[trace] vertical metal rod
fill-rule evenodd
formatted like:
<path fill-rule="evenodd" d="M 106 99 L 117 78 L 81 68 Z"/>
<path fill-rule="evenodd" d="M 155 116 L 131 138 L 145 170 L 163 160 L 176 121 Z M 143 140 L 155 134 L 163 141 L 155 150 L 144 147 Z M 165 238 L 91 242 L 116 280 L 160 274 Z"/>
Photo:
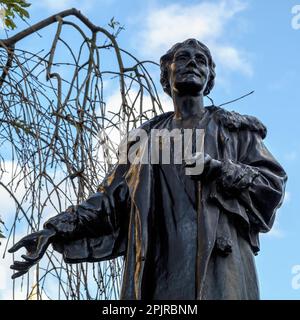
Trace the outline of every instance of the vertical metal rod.
<path fill-rule="evenodd" d="M 201 204 L 201 181 L 199 180 L 195 183 L 197 183 L 197 244 L 196 263 L 196 299 L 199 300 L 200 300 L 200 281 L 201 283 L 200 274 L 200 262 L 201 264 L 200 258 L 201 260 L 199 249 L 200 251 L 200 226 L 201 220 L 200 222 L 201 217 L 201 213 L 202 209 Z"/>

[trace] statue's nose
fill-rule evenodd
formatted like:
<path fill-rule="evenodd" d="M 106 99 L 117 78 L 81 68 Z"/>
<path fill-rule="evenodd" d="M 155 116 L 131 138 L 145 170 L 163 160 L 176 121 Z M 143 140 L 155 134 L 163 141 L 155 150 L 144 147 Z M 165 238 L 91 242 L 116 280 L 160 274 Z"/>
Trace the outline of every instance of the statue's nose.
<path fill-rule="evenodd" d="M 197 65 L 197 64 L 194 58 L 192 57 L 191 57 L 188 62 L 187 65 L 187 66 L 191 66 L 196 67 Z"/>

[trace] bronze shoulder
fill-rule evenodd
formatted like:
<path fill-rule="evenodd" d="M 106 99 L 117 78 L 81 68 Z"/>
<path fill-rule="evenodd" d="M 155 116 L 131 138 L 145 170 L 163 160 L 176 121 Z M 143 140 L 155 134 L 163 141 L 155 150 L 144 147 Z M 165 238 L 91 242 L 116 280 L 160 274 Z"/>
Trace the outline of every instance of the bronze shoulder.
<path fill-rule="evenodd" d="M 245 130 L 254 131 L 258 132 L 262 138 L 263 139 L 266 137 L 267 133 L 267 129 L 263 123 L 260 120 L 253 116 L 240 114 L 234 111 L 228 111 L 222 108 L 218 108 L 217 112 L 215 112 L 215 114 L 218 119 L 222 124 L 222 125 L 226 127 L 231 131 Z"/>

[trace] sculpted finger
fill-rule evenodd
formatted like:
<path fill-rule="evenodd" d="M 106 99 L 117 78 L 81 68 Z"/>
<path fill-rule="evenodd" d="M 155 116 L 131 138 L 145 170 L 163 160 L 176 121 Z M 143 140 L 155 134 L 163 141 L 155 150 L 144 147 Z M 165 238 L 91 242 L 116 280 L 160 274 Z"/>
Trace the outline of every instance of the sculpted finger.
<path fill-rule="evenodd" d="M 14 273 L 11 278 L 14 279 L 15 279 L 27 273 L 28 270 L 24 271 L 22 271 Z"/>
<path fill-rule="evenodd" d="M 11 269 L 19 271 L 24 271 L 29 269 L 32 265 L 32 263 L 25 261 L 26 262 L 14 261 L 14 264 L 10 266 L 10 270 Z"/>
<path fill-rule="evenodd" d="M 27 262 L 31 264 L 37 263 L 41 258 L 39 254 L 36 254 L 32 255 L 22 255 L 21 257 Z"/>
<path fill-rule="evenodd" d="M 22 247 L 24 247 L 24 243 L 23 240 L 21 240 L 15 244 L 9 249 L 8 250 L 9 253 L 13 253 L 20 249 Z"/>
<path fill-rule="evenodd" d="M 10 253 L 16 252 L 18 250 L 23 247 L 28 247 L 32 246 L 32 241 L 36 240 L 37 239 L 40 234 L 41 236 L 41 231 L 39 231 L 28 235 L 24 237 L 10 248 L 8 251 Z"/>
<path fill-rule="evenodd" d="M 47 237 L 42 237 L 40 238 L 38 243 L 37 248 L 34 254 L 26 255 L 22 255 L 21 257 L 28 262 L 35 263 L 41 259 L 46 251 L 49 244 L 49 237 L 45 236 Z"/>

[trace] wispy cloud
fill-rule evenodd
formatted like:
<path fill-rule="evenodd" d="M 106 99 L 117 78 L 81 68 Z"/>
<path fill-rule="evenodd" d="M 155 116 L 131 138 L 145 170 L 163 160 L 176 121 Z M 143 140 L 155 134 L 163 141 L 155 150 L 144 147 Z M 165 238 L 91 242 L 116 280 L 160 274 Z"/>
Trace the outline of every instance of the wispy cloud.
<path fill-rule="evenodd" d="M 235 48 L 231 46 L 219 46 L 215 44 L 212 44 L 212 50 L 214 54 L 215 52 L 216 57 L 216 61 L 218 62 L 227 68 L 227 70 L 232 71 L 239 71 L 248 76 L 250 76 L 253 74 L 253 70 L 251 65 L 247 58 L 242 55 L 244 54 L 240 52 Z"/>
<path fill-rule="evenodd" d="M 227 70 L 238 71 L 247 75 L 251 75 L 253 71 L 251 65 L 246 56 L 246 54 L 231 44 L 224 42 L 224 37 L 228 29 L 228 25 L 238 13 L 246 9 L 246 3 L 238 0 L 221 0 L 217 2 L 204 2 L 194 5 L 188 5 L 174 4 L 164 7 L 151 9 L 145 19 L 145 23 L 140 33 L 139 39 L 140 43 L 140 47 L 144 55 L 156 59 L 174 44 L 189 38 L 196 38 L 207 44 L 210 48 L 218 65 L 225 66 Z"/>

